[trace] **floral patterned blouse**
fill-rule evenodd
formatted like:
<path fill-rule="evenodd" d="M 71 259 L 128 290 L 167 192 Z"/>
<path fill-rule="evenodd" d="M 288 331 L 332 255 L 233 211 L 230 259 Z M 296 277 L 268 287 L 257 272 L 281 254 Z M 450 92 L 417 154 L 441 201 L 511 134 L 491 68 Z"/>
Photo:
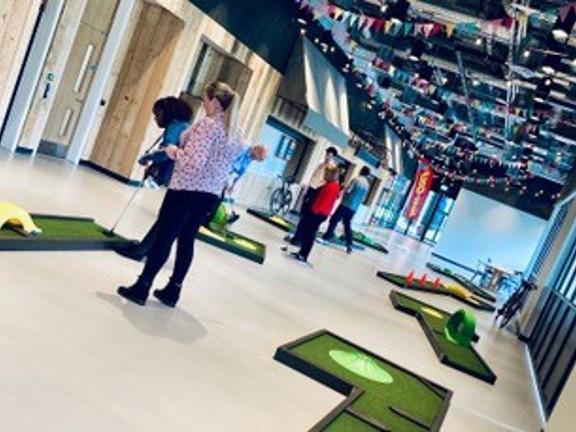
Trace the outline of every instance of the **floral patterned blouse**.
<path fill-rule="evenodd" d="M 225 185 L 233 163 L 244 147 L 240 131 L 236 132 L 229 141 L 223 116 L 221 114 L 213 118 L 205 117 L 185 131 L 181 137 L 181 145 L 176 155 L 176 164 L 169 188 L 173 190 L 180 190 L 205 192 L 220 196 Z"/>

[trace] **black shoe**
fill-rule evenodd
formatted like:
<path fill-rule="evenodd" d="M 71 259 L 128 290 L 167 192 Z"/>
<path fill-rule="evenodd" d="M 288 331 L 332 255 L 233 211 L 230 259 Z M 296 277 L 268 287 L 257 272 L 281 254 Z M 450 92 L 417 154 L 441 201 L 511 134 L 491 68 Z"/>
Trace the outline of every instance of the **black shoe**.
<path fill-rule="evenodd" d="M 147 299 L 150 286 L 149 284 L 145 284 L 139 281 L 138 280 L 135 284 L 129 287 L 124 287 L 122 286 L 117 289 L 117 294 L 126 299 L 132 302 L 141 306 L 145 305 Z"/>
<path fill-rule="evenodd" d="M 167 286 L 163 289 L 154 291 L 153 296 L 166 306 L 173 308 L 175 307 L 179 299 L 182 285 L 169 282 Z"/>
<path fill-rule="evenodd" d="M 228 218 L 227 223 L 231 225 L 232 224 L 237 221 L 240 217 L 240 215 L 234 212 Z"/>
<path fill-rule="evenodd" d="M 298 261 L 306 263 L 307 261 L 307 259 L 298 252 L 291 252 L 290 255 L 290 257 Z"/>
<path fill-rule="evenodd" d="M 347 254 L 351 254 L 353 251 L 352 247 L 348 246 L 347 245 L 346 252 Z"/>
<path fill-rule="evenodd" d="M 142 262 L 147 254 L 141 250 L 137 245 L 130 245 L 132 246 L 114 248 L 114 251 L 121 256 L 138 262 Z"/>

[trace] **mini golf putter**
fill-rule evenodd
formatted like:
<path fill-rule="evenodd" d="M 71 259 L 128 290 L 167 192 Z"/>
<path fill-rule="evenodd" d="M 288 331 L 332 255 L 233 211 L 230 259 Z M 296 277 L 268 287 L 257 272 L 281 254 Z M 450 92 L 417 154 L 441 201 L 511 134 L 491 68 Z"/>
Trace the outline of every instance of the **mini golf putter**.
<path fill-rule="evenodd" d="M 28 212 L 14 204 L 9 202 L 0 202 L 0 229 L 6 224 L 17 230 L 25 235 L 31 235 L 35 236 L 40 234 L 42 230 L 36 226 Z"/>

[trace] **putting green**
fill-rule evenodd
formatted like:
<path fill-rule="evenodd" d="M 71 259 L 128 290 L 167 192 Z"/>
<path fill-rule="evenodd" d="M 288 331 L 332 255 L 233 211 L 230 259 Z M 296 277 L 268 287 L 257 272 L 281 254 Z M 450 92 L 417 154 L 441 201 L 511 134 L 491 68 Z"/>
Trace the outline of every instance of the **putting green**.
<path fill-rule="evenodd" d="M 393 380 L 392 376 L 385 370 L 379 366 L 373 358 L 362 353 L 358 352 L 349 352 L 336 350 L 332 350 L 328 353 L 332 359 L 341 366 L 350 371 L 362 377 L 372 381 L 384 384 L 391 384 Z"/>
<path fill-rule="evenodd" d="M 43 231 L 35 236 L 26 236 L 6 226 L 0 230 L 0 250 L 92 250 L 109 249 L 115 246 L 129 243 L 129 240 L 115 234 L 111 235 L 106 235 L 106 229 L 95 223 L 92 218 L 69 217 L 50 215 L 36 215 L 32 215 L 34 223 Z"/>
<path fill-rule="evenodd" d="M 450 335 L 449 337 L 445 330 L 451 318 L 450 314 L 421 301 L 393 290 L 390 294 L 390 298 L 395 308 L 403 312 L 416 317 L 420 323 L 426 335 L 436 354 L 442 363 L 466 373 L 491 384 L 495 382 L 497 377 L 476 351 L 472 345 L 466 346 L 460 344 L 460 340 Z M 437 314 L 441 315 L 441 319 L 425 311 L 434 310 Z M 478 339 L 475 334 L 470 334 L 466 337 L 474 341 Z"/>
<path fill-rule="evenodd" d="M 427 263 L 427 267 L 431 269 L 436 272 L 451 278 L 476 295 L 480 297 L 485 300 L 492 302 L 496 302 L 496 299 L 491 293 L 484 289 L 471 282 L 463 276 L 450 270 L 450 269 L 441 267 L 431 263 Z"/>
<path fill-rule="evenodd" d="M 262 264 L 265 258 L 266 248 L 264 244 L 260 243 L 236 233 L 229 231 L 215 232 L 204 227 L 201 227 L 198 234 L 198 239 L 211 245 L 227 251 L 242 257 Z"/>
<path fill-rule="evenodd" d="M 283 217 L 278 215 L 274 215 L 268 212 L 250 208 L 247 209 L 247 213 L 253 216 L 287 232 L 294 231 L 297 226 Z"/>
<path fill-rule="evenodd" d="M 425 430 L 439 430 L 447 410 L 451 396 L 450 391 L 427 380 L 336 335 L 326 331 L 320 331 L 278 349 L 275 358 L 280 361 L 348 396 L 347 401 L 341 404 L 311 430 L 318 431 L 338 431 L 347 432 L 387 430 L 413 432 Z"/>
<path fill-rule="evenodd" d="M 365 246 L 387 254 L 388 252 L 387 248 L 373 240 L 372 238 L 358 231 L 353 231 L 353 237 L 354 241 L 360 244 Z"/>
<path fill-rule="evenodd" d="M 454 284 L 445 285 L 441 283 L 437 289 L 432 281 L 428 281 L 422 285 L 419 279 L 415 277 L 410 284 L 406 285 L 406 277 L 401 275 L 381 271 L 377 272 L 377 276 L 405 289 L 421 291 L 429 293 L 449 296 L 476 309 L 488 312 L 494 312 L 496 307 L 476 297 L 465 288 Z"/>

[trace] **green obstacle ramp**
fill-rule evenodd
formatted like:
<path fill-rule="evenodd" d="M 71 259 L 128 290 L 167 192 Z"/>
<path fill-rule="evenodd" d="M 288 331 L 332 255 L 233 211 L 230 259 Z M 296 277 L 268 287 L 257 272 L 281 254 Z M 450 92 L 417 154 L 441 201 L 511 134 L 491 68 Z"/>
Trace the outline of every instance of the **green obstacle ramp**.
<path fill-rule="evenodd" d="M 384 431 L 405 432 L 439 431 L 449 406 L 452 392 L 339 336 L 324 329 L 278 348 L 275 355 L 275 359 L 313 379 L 346 396 L 345 400 L 336 407 L 318 423 L 309 430 L 313 432 L 327 431 L 332 432 L 380 432 Z"/>
<path fill-rule="evenodd" d="M 251 260 L 260 264 L 264 263 L 266 251 L 266 246 L 263 244 L 234 232 L 225 230 L 220 232 L 201 227 L 197 237 L 198 239 L 211 245 L 222 249 L 244 258 Z"/>
<path fill-rule="evenodd" d="M 284 231 L 288 232 L 295 231 L 296 225 L 288 220 L 281 216 L 272 214 L 268 212 L 255 209 L 251 208 L 247 208 L 247 213 L 276 227 Z"/>
<path fill-rule="evenodd" d="M 377 272 L 377 276 L 405 289 L 421 291 L 433 294 L 443 295 L 451 297 L 461 302 L 478 310 L 489 312 L 493 312 L 496 308 L 492 305 L 477 297 L 465 288 L 458 285 L 441 284 L 437 289 L 432 281 L 428 281 L 423 285 L 421 285 L 420 280 L 415 277 L 411 283 L 407 285 L 405 276 L 381 271 Z"/>
<path fill-rule="evenodd" d="M 458 320 L 451 319 L 452 315 L 431 305 L 393 290 L 389 295 L 394 308 L 417 318 L 424 332 L 441 363 L 493 385 L 497 377 L 491 369 L 476 351 L 471 343 L 465 341 L 457 342 L 458 337 L 450 333 L 447 328 L 451 324 L 458 325 Z M 470 341 L 477 341 L 478 337 L 471 334 Z"/>
<path fill-rule="evenodd" d="M 110 249 L 117 246 L 127 245 L 133 242 L 115 234 L 107 234 L 107 230 L 95 223 L 92 218 L 58 216 L 54 215 L 31 214 L 34 223 L 43 231 L 36 235 L 26 235 L 14 228 L 6 225 L 0 230 L 0 250 L 11 251 L 19 250 L 28 251 L 38 250 L 43 251 L 89 250 L 97 250 Z"/>
<path fill-rule="evenodd" d="M 388 249 L 381 244 L 377 242 L 370 237 L 358 231 L 353 231 L 353 236 L 354 242 L 364 246 L 378 251 L 387 254 L 389 253 Z"/>
<path fill-rule="evenodd" d="M 464 276 L 454 272 L 452 270 L 438 266 L 432 263 L 426 263 L 427 267 L 434 271 L 452 279 L 459 283 L 471 292 L 485 300 L 492 302 L 496 302 L 497 299 L 488 291 L 478 286 L 464 277 Z"/>

